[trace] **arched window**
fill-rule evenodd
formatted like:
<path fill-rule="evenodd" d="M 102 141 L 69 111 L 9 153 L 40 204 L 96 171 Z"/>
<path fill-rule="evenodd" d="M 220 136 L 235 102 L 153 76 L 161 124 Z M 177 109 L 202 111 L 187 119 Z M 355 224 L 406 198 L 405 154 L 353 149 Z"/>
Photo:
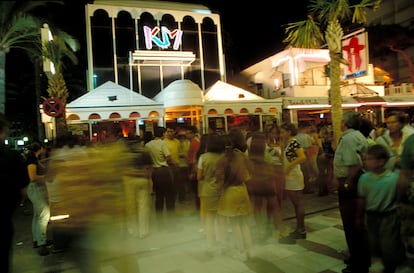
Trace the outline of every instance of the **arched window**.
<path fill-rule="evenodd" d="M 234 113 L 232 109 L 228 108 L 226 109 L 225 109 L 224 113 L 227 114 L 233 114 Z"/>
<path fill-rule="evenodd" d="M 217 114 L 217 110 L 213 109 L 209 109 L 211 110 L 208 110 L 208 114 L 215 115 L 213 114 Z"/>
<path fill-rule="evenodd" d="M 259 107 L 257 108 L 256 108 L 254 112 L 256 113 L 260 113 L 263 112 L 263 109 Z"/>
<path fill-rule="evenodd" d="M 130 118 L 136 118 L 140 117 L 140 114 L 137 112 L 131 112 L 129 115 Z"/>
<path fill-rule="evenodd" d="M 70 114 L 67 118 L 67 120 L 80 120 L 80 117 L 78 115 L 74 114 Z"/>
<path fill-rule="evenodd" d="M 240 108 L 240 113 L 249 113 L 248 109 L 244 108 L 242 108 L 241 110 Z"/>
<path fill-rule="evenodd" d="M 269 109 L 269 113 L 277 113 L 277 109 L 274 107 L 270 107 Z"/>
<path fill-rule="evenodd" d="M 121 115 L 119 113 L 113 112 L 115 113 L 111 113 L 109 117 L 111 119 L 117 118 L 121 118 Z"/>
<path fill-rule="evenodd" d="M 152 111 L 149 113 L 149 117 L 158 117 L 159 115 L 160 114 L 156 111 Z"/>
<path fill-rule="evenodd" d="M 90 114 L 88 119 L 101 119 L 101 116 L 99 114 L 95 113 L 91 114 Z"/>

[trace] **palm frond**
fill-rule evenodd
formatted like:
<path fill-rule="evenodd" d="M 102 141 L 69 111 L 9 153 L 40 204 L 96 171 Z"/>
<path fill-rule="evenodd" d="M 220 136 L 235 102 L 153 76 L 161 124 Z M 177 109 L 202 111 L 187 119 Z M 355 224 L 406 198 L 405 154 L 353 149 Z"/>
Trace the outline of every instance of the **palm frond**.
<path fill-rule="evenodd" d="M 1 32 L 0 41 L 0 47 L 6 50 L 6 51 L 11 48 L 17 43 L 22 40 L 26 40 L 30 42 L 32 40 L 36 37 L 40 35 L 40 21 L 37 19 L 29 15 L 25 15 L 20 17 L 15 16 L 10 23 L 10 27 L 5 32 Z"/>
<path fill-rule="evenodd" d="M 324 41 L 324 37 L 319 27 L 318 23 L 314 21 L 311 17 L 307 17 L 309 19 L 297 22 L 290 23 L 286 26 L 285 31 L 288 35 L 282 42 L 289 44 L 290 46 L 304 48 L 320 48 Z"/>
<path fill-rule="evenodd" d="M 316 14 L 318 21 L 325 24 L 332 20 L 338 19 L 340 20 L 349 18 L 351 14 L 349 6 L 348 0 L 312 0 L 309 6 L 309 10 L 312 14 Z"/>
<path fill-rule="evenodd" d="M 381 2 L 381 0 L 361 0 L 361 2 L 357 4 L 351 6 L 351 9 L 353 9 L 353 13 L 352 20 L 353 23 L 366 23 L 367 21 L 367 12 L 366 14 L 367 8 L 373 8 L 374 10 L 378 8 Z"/>

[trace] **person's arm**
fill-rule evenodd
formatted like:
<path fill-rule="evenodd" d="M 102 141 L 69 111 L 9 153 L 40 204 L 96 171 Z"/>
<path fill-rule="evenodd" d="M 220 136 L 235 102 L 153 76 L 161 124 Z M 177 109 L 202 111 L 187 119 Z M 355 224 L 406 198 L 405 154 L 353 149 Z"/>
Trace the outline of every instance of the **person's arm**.
<path fill-rule="evenodd" d="M 361 174 L 362 168 L 362 166 L 358 164 L 359 165 L 354 165 L 347 167 L 349 168 L 349 172 L 344 184 L 344 187 L 349 190 L 352 189 L 356 189 L 357 185 L 357 182 Z"/>
<path fill-rule="evenodd" d="M 293 168 L 293 167 L 306 161 L 307 158 L 303 149 L 304 148 L 299 148 L 295 151 L 296 154 L 296 158 L 287 164 L 286 169 L 286 173 L 289 173 Z"/>
<path fill-rule="evenodd" d="M 28 174 L 31 183 L 32 182 L 36 182 L 45 178 L 45 175 L 38 175 L 37 172 L 37 165 L 35 164 L 28 164 L 27 168 Z"/>

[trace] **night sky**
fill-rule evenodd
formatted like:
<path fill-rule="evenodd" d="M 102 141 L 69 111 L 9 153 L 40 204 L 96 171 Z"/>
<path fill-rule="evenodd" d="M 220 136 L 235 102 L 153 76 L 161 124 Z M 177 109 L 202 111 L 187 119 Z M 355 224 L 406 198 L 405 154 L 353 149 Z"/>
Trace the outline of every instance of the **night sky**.
<path fill-rule="evenodd" d="M 251 1 L 252 5 L 241 2 L 219 0 L 191 1 L 182 0 L 177 2 L 198 3 L 206 6 L 215 13 L 219 13 L 221 17 L 224 44 L 227 64 L 235 73 L 282 50 L 285 46 L 282 42 L 284 35 L 284 24 L 305 19 L 308 1 L 298 0 L 283 1 L 283 7 L 280 1 L 257 0 Z M 71 94 L 69 101 L 78 97 L 86 91 L 85 72 L 87 66 L 86 49 L 85 20 L 84 10 L 87 0 L 74 1 L 66 0 L 63 5 L 57 4 L 50 4 L 34 11 L 35 16 L 45 19 L 78 39 L 81 45 L 81 49 L 77 54 L 79 61 L 79 65 L 69 65 L 64 74 Z M 34 93 L 34 79 L 35 73 L 29 58 L 16 49 L 6 55 L 6 83 L 8 92 L 7 97 L 6 114 L 14 120 L 21 120 L 31 130 L 36 123 L 32 121 L 35 116 L 36 107 Z M 42 95 L 47 97 L 47 79 L 43 75 L 42 82 Z M 30 112 L 28 120 L 26 112 Z"/>

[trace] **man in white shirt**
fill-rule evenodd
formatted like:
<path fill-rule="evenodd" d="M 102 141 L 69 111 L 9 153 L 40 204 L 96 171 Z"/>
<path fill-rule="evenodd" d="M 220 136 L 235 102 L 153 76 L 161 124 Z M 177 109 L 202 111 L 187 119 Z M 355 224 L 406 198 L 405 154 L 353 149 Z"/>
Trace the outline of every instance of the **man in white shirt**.
<path fill-rule="evenodd" d="M 171 215 L 175 210 L 175 190 L 173 182 L 173 176 L 169 167 L 172 162 L 171 155 L 166 143 L 163 139 L 165 129 L 162 127 L 157 127 L 154 132 L 154 139 L 150 141 L 145 145 L 153 161 L 153 171 L 151 176 L 153 183 L 153 190 L 155 193 L 155 208 L 157 215 L 158 225 L 161 229 L 164 223 L 162 216 L 165 204 L 167 212 Z"/>

